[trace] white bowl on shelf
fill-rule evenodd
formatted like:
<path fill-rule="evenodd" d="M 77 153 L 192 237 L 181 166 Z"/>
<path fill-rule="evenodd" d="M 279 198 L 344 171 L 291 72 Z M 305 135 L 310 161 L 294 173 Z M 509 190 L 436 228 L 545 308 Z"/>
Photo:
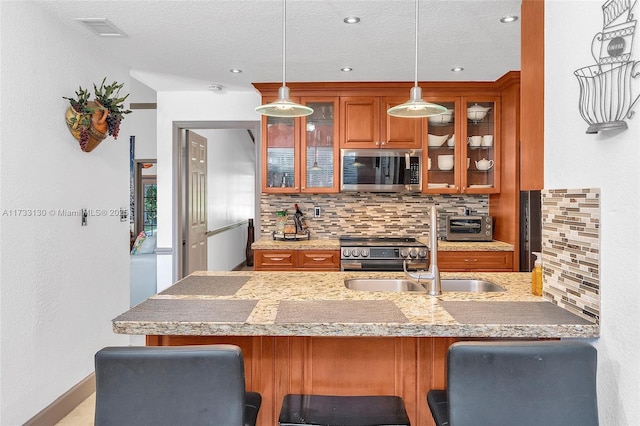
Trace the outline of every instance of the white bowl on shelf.
<path fill-rule="evenodd" d="M 448 124 L 451 120 L 453 116 L 454 110 L 452 109 L 447 109 L 447 111 L 439 115 L 432 116 L 428 117 L 428 122 L 433 125 L 443 125 Z"/>
<path fill-rule="evenodd" d="M 453 169 L 454 167 L 454 155 L 439 155 L 438 158 L 438 169 L 444 171 L 448 171 Z"/>
<path fill-rule="evenodd" d="M 428 146 L 433 147 L 439 147 L 443 145 L 447 140 L 449 138 L 449 134 L 444 135 L 440 136 L 438 135 L 428 134 Z"/>
<path fill-rule="evenodd" d="M 468 108 L 467 109 L 467 116 L 469 120 L 476 121 L 480 121 L 484 119 L 490 109 L 490 107 L 484 107 L 477 104 L 476 104 Z"/>

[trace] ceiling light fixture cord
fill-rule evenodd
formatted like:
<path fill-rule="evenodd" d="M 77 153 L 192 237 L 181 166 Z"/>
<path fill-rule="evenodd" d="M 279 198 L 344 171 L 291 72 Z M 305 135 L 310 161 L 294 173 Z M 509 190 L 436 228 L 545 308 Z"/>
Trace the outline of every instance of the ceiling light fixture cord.
<path fill-rule="evenodd" d="M 397 117 L 416 118 L 428 117 L 438 115 L 447 111 L 447 107 L 427 102 L 422 97 L 422 91 L 418 84 L 418 50 L 419 28 L 419 0 L 415 0 L 415 72 L 414 85 L 410 92 L 410 99 L 405 103 L 391 107 L 386 111 L 389 115 Z"/>
<path fill-rule="evenodd" d="M 418 43 L 419 35 L 418 37 L 419 25 L 419 0 L 415 0 L 415 73 L 414 86 L 418 86 Z"/>
<path fill-rule="evenodd" d="M 286 0 L 283 0 L 283 7 L 282 14 L 283 14 L 282 21 L 283 23 L 282 40 L 283 51 L 282 56 L 282 86 L 285 87 L 286 75 L 286 70 L 285 72 L 286 64 Z"/>
<path fill-rule="evenodd" d="M 289 89 L 286 85 L 286 0 L 282 1 L 282 25 L 283 29 L 282 34 L 282 85 L 278 91 L 278 98 L 273 102 L 256 107 L 255 111 L 262 115 L 274 117 L 289 117 L 289 118 L 306 116 L 313 113 L 313 109 L 307 106 L 296 103 L 291 100 L 289 94 Z"/>

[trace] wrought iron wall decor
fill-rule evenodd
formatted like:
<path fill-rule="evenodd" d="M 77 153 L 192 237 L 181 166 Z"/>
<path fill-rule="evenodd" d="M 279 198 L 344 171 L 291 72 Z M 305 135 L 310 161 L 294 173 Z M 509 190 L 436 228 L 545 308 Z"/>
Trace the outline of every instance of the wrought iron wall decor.
<path fill-rule="evenodd" d="M 633 10 L 639 0 L 608 0 L 603 5 L 603 28 L 592 40 L 591 51 L 596 64 L 577 69 L 574 73 L 580 83 L 579 111 L 583 119 L 589 124 L 586 133 L 592 134 L 607 130 L 623 130 L 628 128 L 626 121 L 634 115 L 634 108 L 640 97 L 637 78 L 640 74 L 640 62 L 632 59 L 633 40 L 636 26 Z"/>

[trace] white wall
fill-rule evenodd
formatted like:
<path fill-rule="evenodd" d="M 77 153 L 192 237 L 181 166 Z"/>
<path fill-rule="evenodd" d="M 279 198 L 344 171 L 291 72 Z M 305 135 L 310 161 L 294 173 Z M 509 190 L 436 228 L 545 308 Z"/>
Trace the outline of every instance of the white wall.
<path fill-rule="evenodd" d="M 579 86 L 573 70 L 596 63 L 591 54 L 591 42 L 595 34 L 603 29 L 602 6 L 605 2 L 592 0 L 572 1 L 548 0 L 546 4 L 545 23 L 545 65 L 545 188 L 601 188 L 601 337 L 593 342 L 598 350 L 598 381 L 600 425 L 640 425 L 640 405 L 637 400 L 640 393 L 640 337 L 638 326 L 640 322 L 640 130 L 640 104 L 636 106 L 636 116 L 627 121 L 629 128 L 625 131 L 586 135 L 587 122 L 583 121 L 578 110 Z M 636 28 L 636 38 L 632 58 L 640 61 L 639 36 Z M 640 79 L 636 78 L 632 83 L 636 97 L 640 93 Z"/>
<path fill-rule="evenodd" d="M 254 217 L 255 207 L 255 173 L 256 169 L 255 146 L 247 131 L 242 129 L 199 129 L 194 131 L 207 139 L 208 171 L 207 197 L 208 211 L 208 230 L 214 230 L 241 222 Z M 245 260 L 247 235 L 247 225 L 221 232 L 208 238 L 208 270 L 230 270 L 241 264 Z"/>
<path fill-rule="evenodd" d="M 172 230 L 176 225 L 172 207 L 173 199 L 173 170 L 175 159 L 173 155 L 173 123 L 177 121 L 205 121 L 210 122 L 259 121 L 260 117 L 255 111 L 255 107 L 262 103 L 258 92 L 238 92 L 216 93 L 208 92 L 158 92 L 157 128 L 158 204 L 158 290 L 160 291 L 172 284 L 174 271 L 173 258 L 177 251 L 173 244 Z"/>
<path fill-rule="evenodd" d="M 157 116 L 156 109 L 136 109 L 133 113 L 129 114 L 127 118 L 128 125 L 132 135 L 135 135 L 135 159 L 156 159 L 157 133 Z M 127 101 L 134 103 L 156 103 L 156 92 L 152 89 L 132 77 L 130 95 Z"/>
<path fill-rule="evenodd" d="M 106 76 L 108 81 L 125 82 L 125 91 L 129 85 L 128 68 L 116 59 L 102 56 L 98 46 L 107 41 L 93 36 L 79 25 L 67 26 L 54 21 L 33 2 L 2 2 L 0 14 L 2 77 L 0 85 L 2 163 L 0 170 L 0 212 L 11 212 L 17 209 L 41 209 L 47 216 L 18 216 L 2 213 L 0 233 L 0 316 L 1 320 L 0 379 L 2 391 L 0 425 L 21 425 L 92 372 L 94 353 L 103 346 L 127 344 L 129 337 L 112 333 L 111 319 L 128 309 L 129 299 L 128 235 L 130 225 L 113 216 L 89 217 L 88 227 L 81 227 L 80 218 L 58 216 L 57 209 L 116 209 L 128 206 L 128 132 L 126 119 L 116 142 L 110 136 L 91 153 L 83 153 L 66 127 L 64 116 L 68 103 L 62 96 L 73 96 L 79 85 L 91 89 Z"/>

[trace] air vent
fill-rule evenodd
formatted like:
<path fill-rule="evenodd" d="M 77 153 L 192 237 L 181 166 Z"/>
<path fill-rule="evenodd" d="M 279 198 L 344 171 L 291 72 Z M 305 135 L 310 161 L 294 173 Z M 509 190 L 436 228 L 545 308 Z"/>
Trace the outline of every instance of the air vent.
<path fill-rule="evenodd" d="M 127 37 L 127 35 L 108 20 L 104 18 L 80 18 L 75 20 L 84 25 L 97 35 L 101 37 Z"/>

